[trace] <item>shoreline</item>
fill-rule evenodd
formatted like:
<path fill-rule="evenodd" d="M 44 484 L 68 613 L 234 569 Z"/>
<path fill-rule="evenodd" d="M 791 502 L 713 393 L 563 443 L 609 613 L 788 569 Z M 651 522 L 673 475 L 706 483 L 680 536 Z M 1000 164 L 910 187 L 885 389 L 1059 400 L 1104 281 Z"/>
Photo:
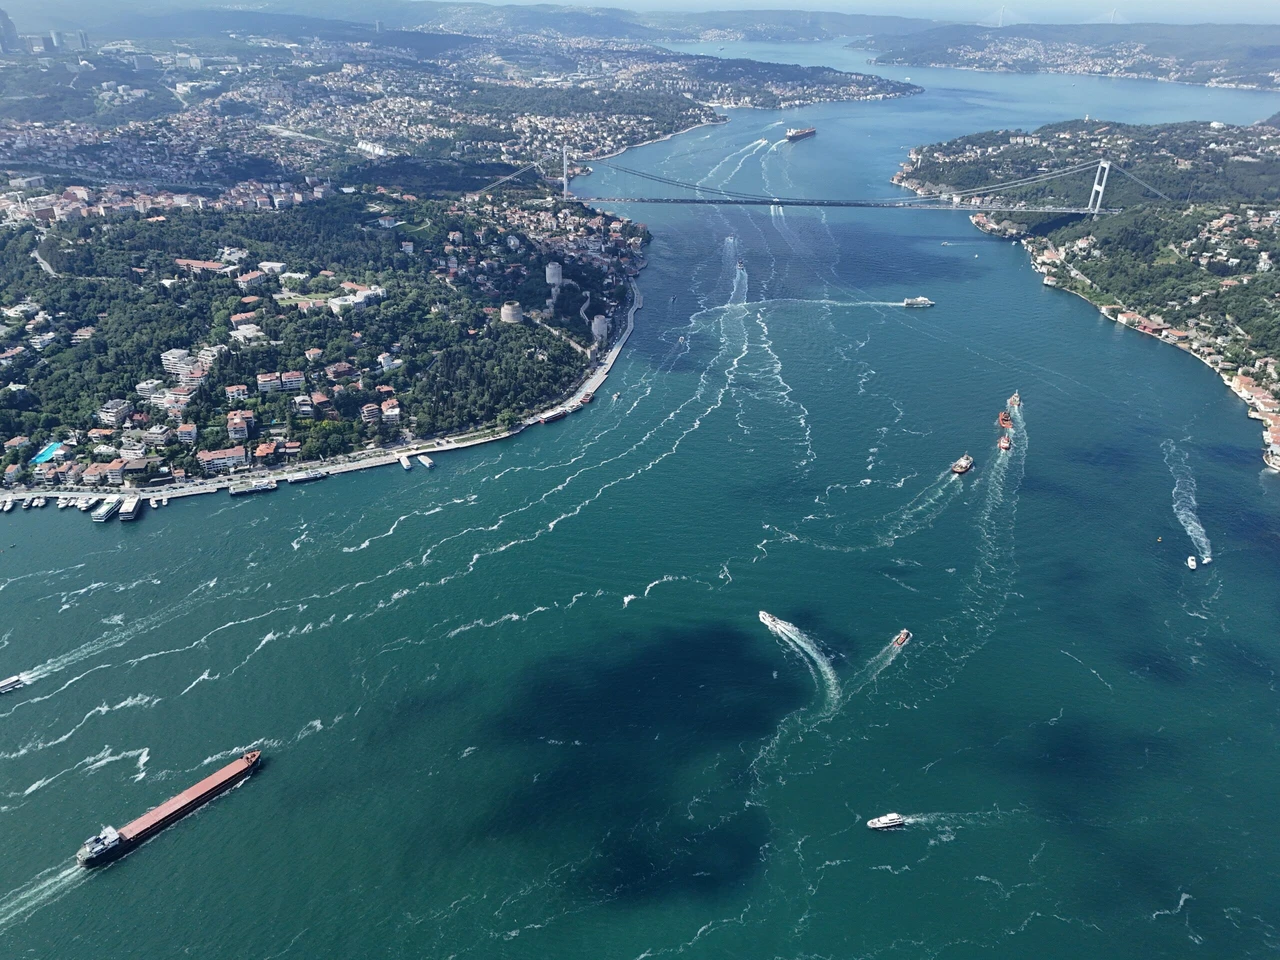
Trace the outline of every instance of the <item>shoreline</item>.
<path fill-rule="evenodd" d="M 1149 332 L 1138 328 L 1111 314 L 1102 306 L 1096 303 L 1081 291 L 1067 288 L 1057 282 L 1043 284 L 1055 290 L 1077 296 L 1099 312 L 1104 318 L 1134 332 L 1152 337 L 1161 343 L 1175 348 L 1195 358 L 1214 372 L 1232 394 L 1236 395 L 1245 404 L 1248 417 L 1266 422 L 1266 413 L 1255 405 L 1252 397 L 1244 394 L 1233 386 L 1227 374 L 1212 365 L 1208 358 L 1197 353 L 1188 344 L 1176 343 L 1163 337 L 1162 332 Z M 1049 272 L 1036 266 L 1034 252 L 1029 242 L 1031 236 L 1025 235 L 1017 238 L 1002 232 L 992 223 L 992 229 L 985 228 L 976 218 L 982 214 L 971 214 L 968 218 L 972 226 L 984 235 L 999 239 L 1014 239 L 1022 248 L 1033 271 L 1042 275 L 1046 282 L 1050 277 Z M 1263 429 L 1262 458 L 1265 468 L 1280 473 L 1280 456 L 1270 453 L 1267 429 Z M 918 196 L 930 196 L 922 188 L 910 187 L 894 179 L 906 170 L 903 163 L 901 171 L 889 180 L 892 185 L 911 192 Z M 1077 277 L 1090 286 L 1096 288 L 1092 281 L 1070 264 L 1064 264 L 1073 277 Z M 962 213 L 965 208 L 961 205 L 955 208 Z M 1118 306 L 1127 306 L 1119 302 L 1119 298 L 1114 298 Z"/>
<path fill-rule="evenodd" d="M 0 502 L 11 499 L 16 506 L 38 497 L 56 499 L 62 496 L 139 497 L 145 499 L 178 499 L 215 493 L 249 481 L 270 480 L 287 484 L 288 478 L 310 471 L 318 471 L 326 477 L 400 463 L 401 458 L 464 449 L 514 437 L 556 412 L 570 413 L 581 409 L 583 395 L 596 392 L 606 380 L 634 329 L 635 314 L 644 304 L 643 294 L 635 278 L 630 276 L 628 283 L 631 294 L 626 326 L 600 361 L 588 369 L 568 395 L 550 406 L 531 413 L 509 430 L 495 426 L 367 452 L 350 454 L 340 460 L 305 461 L 270 469 L 245 470 L 186 483 L 151 487 L 115 486 L 102 487 L 62 486 L 32 488 L 0 494 Z"/>

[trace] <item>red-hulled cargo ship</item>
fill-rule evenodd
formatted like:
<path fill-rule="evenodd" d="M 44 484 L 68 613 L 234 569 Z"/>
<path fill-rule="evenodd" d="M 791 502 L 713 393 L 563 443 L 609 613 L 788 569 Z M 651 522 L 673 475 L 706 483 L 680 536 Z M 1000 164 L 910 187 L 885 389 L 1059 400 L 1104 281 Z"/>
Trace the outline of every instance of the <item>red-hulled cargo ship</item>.
<path fill-rule="evenodd" d="M 260 762 L 260 752 L 254 749 L 230 764 L 118 830 L 112 827 L 104 827 L 101 833 L 87 839 L 77 854 L 77 860 L 83 867 L 92 867 L 117 859 L 158 832 L 242 781 L 254 771 Z"/>

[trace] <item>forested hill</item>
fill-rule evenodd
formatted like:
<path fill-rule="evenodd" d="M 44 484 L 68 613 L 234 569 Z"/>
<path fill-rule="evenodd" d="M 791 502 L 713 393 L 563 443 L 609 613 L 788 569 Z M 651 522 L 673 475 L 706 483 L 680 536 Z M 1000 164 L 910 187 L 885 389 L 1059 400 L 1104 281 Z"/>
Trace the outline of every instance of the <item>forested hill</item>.
<path fill-rule="evenodd" d="M 1117 305 L 1131 316 L 1180 328 L 1194 350 L 1225 354 L 1225 363 L 1245 366 L 1260 356 L 1280 354 L 1280 245 L 1280 136 L 1269 126 L 1236 127 L 1218 123 L 1189 123 L 1146 126 L 1079 120 L 1045 126 L 1030 133 L 1017 130 L 992 131 L 918 148 L 895 181 L 923 193 L 951 192 L 1107 159 L 1113 164 L 1103 206 L 1124 208 L 1120 214 L 1093 218 L 1050 219 L 1016 210 L 973 218 L 988 232 L 1024 237 L 1051 285 L 1067 288 L 1102 306 Z M 1014 204 L 1056 200 L 1083 206 L 1093 185 L 1093 172 L 1087 169 L 1068 178 L 991 193 L 986 199 Z"/>

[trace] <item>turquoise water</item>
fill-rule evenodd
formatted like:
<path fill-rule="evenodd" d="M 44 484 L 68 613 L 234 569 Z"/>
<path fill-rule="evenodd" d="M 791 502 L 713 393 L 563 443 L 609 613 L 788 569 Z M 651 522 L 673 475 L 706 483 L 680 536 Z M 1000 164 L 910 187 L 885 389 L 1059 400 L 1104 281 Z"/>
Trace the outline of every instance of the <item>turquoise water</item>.
<path fill-rule="evenodd" d="M 0 518 L 0 676 L 25 670 L 32 685 L 0 700 L 0 936 L 5 956 L 374 957 L 1026 957 L 1256 956 L 1278 947 L 1273 891 L 1280 836 L 1270 812 L 1280 773 L 1275 747 L 1280 483 L 1260 470 L 1258 426 L 1209 370 L 1181 353 L 1107 322 L 1080 300 L 1042 287 L 1019 248 L 982 237 L 955 213 L 653 207 L 631 211 L 655 231 L 636 333 L 596 402 L 579 414 L 507 442 L 439 457 L 436 471 L 384 469 L 249 498 L 178 501 L 131 524 L 93 524 L 76 511 L 19 511 Z M 970 130 L 1074 115 L 1068 79 L 946 74 L 949 85 L 906 101 L 734 114 L 733 122 L 628 153 L 625 164 L 714 185 L 842 196 L 882 196 L 905 146 Z M 87 875 L 70 858 L 85 835 L 136 816 L 252 745 L 268 758 L 252 780 L 114 865 Z M 1178 117 L 1189 88 L 1113 83 L 1115 119 Z M 1216 117 L 1235 120 L 1275 111 L 1278 98 L 1216 91 Z M 996 453 L 995 415 L 1014 388 L 1026 399 L 1009 456 Z M 893 809 L 911 818 L 909 830 L 875 835 L 862 822 Z M 782 126 L 814 123 L 818 138 L 784 148 Z M 939 303 L 923 312 L 887 305 L 920 293 Z M 946 466 L 967 449 L 977 468 L 954 480 Z M 635 187 L 600 171 L 591 191 Z M 757 618 L 763 608 L 791 625 L 772 633 Z M 1214 561 L 1194 574 L 1183 563 L 1193 551 Z M 905 625 L 915 638 L 896 652 L 890 638 Z"/>

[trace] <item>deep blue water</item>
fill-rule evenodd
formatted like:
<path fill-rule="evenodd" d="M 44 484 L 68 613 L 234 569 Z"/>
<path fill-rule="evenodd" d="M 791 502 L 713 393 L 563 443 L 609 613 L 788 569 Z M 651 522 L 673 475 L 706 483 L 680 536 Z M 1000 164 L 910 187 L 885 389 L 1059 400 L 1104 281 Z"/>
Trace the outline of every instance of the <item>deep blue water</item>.
<path fill-rule="evenodd" d="M 1105 321 L 1083 301 L 1042 287 L 1020 248 L 982 237 L 958 213 L 653 207 L 628 210 L 655 232 L 636 332 L 596 403 L 574 417 L 503 443 L 440 457 L 437 471 L 383 469 L 249 499 L 196 498 L 125 524 L 92 524 L 78 512 L 31 511 L 2 517 L 0 675 L 31 670 L 36 682 L 0 704 L 1 937 L 6 956 L 376 957 L 700 957 L 1259 956 L 1276 950 L 1276 694 L 1280 483 L 1261 469 L 1257 425 L 1209 370 L 1182 353 Z M 1206 92 L 1172 86 L 944 72 L 922 97 L 877 104 L 829 104 L 789 112 L 735 111 L 731 122 L 628 153 L 623 164 L 736 189 L 847 197 L 883 196 L 906 147 L 985 127 L 1029 125 L 1093 110 L 1122 121 L 1198 116 Z M 138 815 L 252 744 L 269 759 L 248 783 L 113 866 L 85 876 L 69 860 L 84 835 Z M 1239 122 L 1276 111 L 1280 98 L 1215 90 L 1212 117 Z M 1014 388 L 1025 398 L 1011 454 L 996 453 L 995 415 Z M 907 831 L 874 835 L 863 821 L 893 809 L 911 817 Z M 601 169 L 578 190 L 631 193 L 639 187 Z M 797 145 L 780 144 L 782 127 L 814 124 L 820 135 Z M 939 304 L 923 312 L 888 305 L 920 293 Z M 978 465 L 959 480 L 946 467 L 967 450 Z M 775 634 L 757 619 L 763 608 L 793 625 Z M 839 47 L 797 49 L 838 66 Z M 1193 574 L 1183 562 L 1194 551 L 1214 560 Z M 915 638 L 896 653 L 889 640 L 905 625 Z"/>

